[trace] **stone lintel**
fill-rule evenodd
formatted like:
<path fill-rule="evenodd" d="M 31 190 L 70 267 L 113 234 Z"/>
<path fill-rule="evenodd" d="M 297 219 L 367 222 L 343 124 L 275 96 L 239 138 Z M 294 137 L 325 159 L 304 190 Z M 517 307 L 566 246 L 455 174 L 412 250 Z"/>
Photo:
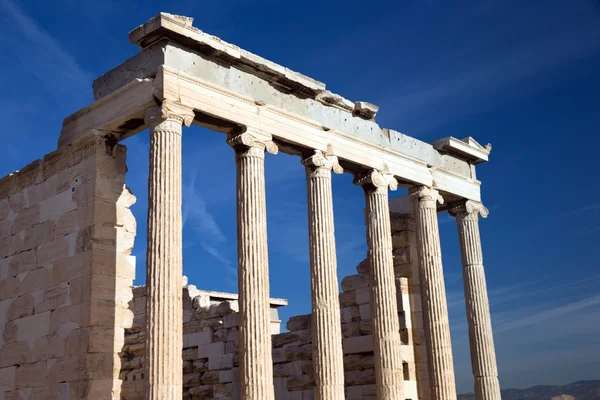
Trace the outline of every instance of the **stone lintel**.
<path fill-rule="evenodd" d="M 414 209 L 414 200 L 408 195 L 397 197 L 389 200 L 389 208 L 391 214 L 399 216 L 412 214 Z M 440 191 L 440 193 L 445 200 L 444 204 L 437 203 L 437 211 L 442 212 L 447 211 L 452 203 L 461 200 L 451 194 L 446 192 Z"/>
<path fill-rule="evenodd" d="M 234 293 L 230 293 L 214 291 L 196 289 L 194 292 L 195 296 L 204 295 L 210 296 L 211 300 L 217 301 L 224 300 L 238 300 L 240 294 Z M 270 298 L 270 302 L 271 308 L 277 308 L 288 305 L 288 300 L 280 298 Z"/>
<path fill-rule="evenodd" d="M 64 119 L 62 128 L 58 143 L 59 147 L 69 145 L 92 130 L 114 134 L 120 140 L 139 132 L 147 127 L 144 121 L 144 112 L 149 108 L 157 105 L 154 94 L 155 90 L 152 79 L 134 79 L 105 97 L 80 110 Z"/>
<path fill-rule="evenodd" d="M 454 154 L 474 164 L 487 162 L 491 151 L 491 147 L 490 143 L 485 146 L 480 145 L 476 140 L 471 137 L 468 137 L 461 140 L 453 137 L 447 137 L 434 141 L 432 144 L 434 148 L 440 151 L 449 153 L 450 154 Z"/>

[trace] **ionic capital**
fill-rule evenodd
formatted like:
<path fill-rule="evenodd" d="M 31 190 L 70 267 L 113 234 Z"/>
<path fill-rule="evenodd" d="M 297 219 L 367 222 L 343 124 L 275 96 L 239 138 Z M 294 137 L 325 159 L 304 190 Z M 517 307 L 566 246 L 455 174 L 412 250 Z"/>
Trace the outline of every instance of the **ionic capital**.
<path fill-rule="evenodd" d="M 398 184 L 396 180 L 393 175 L 381 172 L 374 169 L 367 172 L 355 175 L 354 183 L 361 186 L 370 185 L 374 186 L 376 190 L 387 190 L 388 188 L 393 191 L 397 189 Z"/>
<path fill-rule="evenodd" d="M 325 155 L 319 150 L 315 150 L 315 154 L 309 157 L 302 160 L 302 164 L 306 166 L 308 169 L 315 170 L 327 170 L 335 172 L 337 174 L 343 174 L 343 168 L 339 164 L 337 156 Z"/>
<path fill-rule="evenodd" d="M 437 202 L 444 205 L 444 200 L 437 190 L 426 186 L 422 186 L 420 187 L 414 187 L 409 190 L 409 194 L 412 199 L 417 201 L 420 203 L 426 203 L 424 202 L 432 203 L 433 207 L 435 207 Z"/>
<path fill-rule="evenodd" d="M 449 214 L 456 217 L 461 216 L 475 216 L 479 215 L 484 218 L 487 218 L 489 211 L 481 202 L 470 200 L 462 200 L 456 202 L 450 203 L 448 209 Z"/>
<path fill-rule="evenodd" d="M 233 134 L 229 134 L 227 138 L 227 143 L 232 147 L 237 150 L 245 150 L 253 148 L 257 148 L 268 152 L 272 154 L 278 154 L 278 147 L 270 138 L 266 138 L 261 135 L 260 136 L 249 132 L 245 132 L 243 133 Z"/>
<path fill-rule="evenodd" d="M 144 114 L 144 120 L 147 125 L 151 127 L 154 127 L 166 121 L 174 121 L 189 127 L 193 121 L 195 115 L 193 109 L 170 101 L 164 101 L 160 106 L 152 107 L 146 110 Z"/>

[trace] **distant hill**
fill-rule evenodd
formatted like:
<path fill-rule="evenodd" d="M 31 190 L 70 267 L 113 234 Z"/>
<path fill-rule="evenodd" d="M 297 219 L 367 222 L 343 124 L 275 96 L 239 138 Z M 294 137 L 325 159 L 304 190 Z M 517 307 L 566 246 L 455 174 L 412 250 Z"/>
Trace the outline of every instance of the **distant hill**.
<path fill-rule="evenodd" d="M 507 389 L 501 391 L 503 400 L 600 400 L 600 380 L 594 380 L 592 381 L 580 381 L 561 386 L 545 385 L 536 386 L 525 389 Z M 474 393 L 462 394 L 458 396 L 458 400 L 474 400 Z"/>

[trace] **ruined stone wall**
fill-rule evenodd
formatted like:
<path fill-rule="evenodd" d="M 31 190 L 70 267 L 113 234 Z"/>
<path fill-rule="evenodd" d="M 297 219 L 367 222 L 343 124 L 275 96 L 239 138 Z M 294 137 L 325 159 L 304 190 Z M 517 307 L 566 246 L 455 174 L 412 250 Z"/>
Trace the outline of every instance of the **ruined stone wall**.
<path fill-rule="evenodd" d="M 184 347 L 183 354 L 184 364 L 183 399 L 239 399 L 237 329 L 239 316 L 237 302 L 234 297 L 226 298 L 221 294 L 199 291 L 194 286 L 188 286 L 184 289 Z M 422 321 L 417 267 L 413 261 L 415 238 L 408 221 L 395 222 L 395 231 L 393 236 L 397 290 L 402 346 L 401 351 L 404 363 L 405 399 L 429 399 L 428 390 L 422 386 L 428 384 L 425 347 L 423 342 Z M 375 381 L 371 324 L 370 293 L 368 273 L 369 265 L 365 260 L 357 268 L 358 274 L 346 277 L 342 281 L 342 291 L 340 295 L 346 391 L 346 399 L 351 400 L 375 399 Z M 289 332 L 279 333 L 279 321 L 276 308 L 272 303 L 274 381 L 276 400 L 295 400 L 312 399 L 314 381 L 311 357 L 311 318 L 309 314 L 290 318 L 286 325 Z M 120 376 L 123 381 L 122 400 L 143 400 L 144 388 L 143 365 L 144 361 L 145 287 L 134 288 L 134 298 L 129 306 L 135 312 L 134 327 L 126 330 L 125 343 L 122 353 L 122 368 Z"/>
<path fill-rule="evenodd" d="M 197 290 L 195 286 L 190 285 L 183 288 L 183 398 L 188 399 L 239 398 L 237 368 L 239 363 L 237 342 L 238 338 L 239 307 L 236 294 Z M 145 398 L 144 365 L 146 309 L 146 295 L 145 286 L 133 288 L 134 297 L 129 306 L 135 313 L 133 326 L 126 330 L 125 341 L 121 354 L 122 366 L 120 377 L 123 381 L 121 395 L 123 400 L 141 400 Z M 277 308 L 287 302 L 272 298 L 271 307 L 272 334 L 278 334 L 280 325 Z"/>
<path fill-rule="evenodd" d="M 135 221 L 129 209 L 136 199 L 125 187 L 125 146 L 114 146 L 114 141 L 90 134 L 69 145 L 51 153 L 20 170 L 0 180 L 0 399 L 110 399 L 119 397 L 120 383 L 118 375 L 121 366 L 118 354 L 123 345 L 124 328 L 131 325 L 133 315 L 127 306 L 132 296 L 131 286 L 135 270 L 130 254 L 135 234 Z"/>
<path fill-rule="evenodd" d="M 429 381 L 429 373 L 427 357 L 427 350 L 425 340 L 420 281 L 416 244 L 416 236 L 413 215 L 392 215 L 392 241 L 394 256 L 394 265 L 397 279 L 397 292 L 399 299 L 399 309 L 401 316 L 401 337 L 404 344 L 405 340 L 411 348 L 414 355 L 414 359 L 410 368 L 412 378 L 416 379 L 417 397 L 421 400 L 431 400 Z"/>

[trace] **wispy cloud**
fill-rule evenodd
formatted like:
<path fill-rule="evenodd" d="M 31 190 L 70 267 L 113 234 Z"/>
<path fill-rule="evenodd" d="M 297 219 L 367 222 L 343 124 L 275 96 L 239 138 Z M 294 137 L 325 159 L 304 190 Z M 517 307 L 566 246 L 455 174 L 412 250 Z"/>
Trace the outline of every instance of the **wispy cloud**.
<path fill-rule="evenodd" d="M 220 249 L 227 240 L 214 215 L 208 209 L 206 202 L 196 187 L 196 181 L 197 171 L 193 168 L 190 172 L 190 177 L 183 187 L 183 207 L 182 212 L 184 229 L 187 227 L 195 231 L 200 236 L 200 247 L 206 252 L 226 267 L 229 272 L 235 275 L 237 273 L 230 258 Z"/>
<path fill-rule="evenodd" d="M 600 274 L 582 279 L 557 283 L 555 279 L 550 276 L 531 281 L 489 289 L 488 293 L 489 301 L 492 311 L 509 308 L 505 311 L 493 312 L 494 323 L 499 327 L 541 312 L 548 300 L 542 296 L 548 293 L 578 293 L 589 296 L 597 294 L 595 289 L 600 282 Z M 448 308 L 455 325 L 460 326 L 464 321 L 465 306 L 464 293 L 460 290 L 449 291 L 447 296 L 448 302 Z M 527 304 L 529 308 L 524 308 L 521 304 Z"/>
<path fill-rule="evenodd" d="M 595 306 L 600 304 L 600 295 L 595 295 L 581 300 L 564 305 L 548 309 L 529 315 L 523 317 L 510 322 L 505 323 L 497 327 L 494 332 L 498 333 L 508 331 L 513 329 L 526 327 L 567 314 L 571 313 L 590 307 Z"/>
<path fill-rule="evenodd" d="M 14 50 L 12 56 L 21 61 L 21 65 L 40 81 L 41 85 L 47 89 L 49 93 L 62 99 L 66 96 L 82 96 L 91 97 L 91 85 L 93 76 L 83 68 L 75 58 L 68 51 L 64 49 L 60 42 L 43 29 L 37 22 L 12 0 L 0 0 L 0 16 L 5 15 L 0 21 L 3 26 L 0 30 L 3 34 L 3 40 L 7 41 Z"/>
<path fill-rule="evenodd" d="M 560 214 L 559 215 L 560 218 L 571 216 L 587 213 L 600 211 L 600 202 L 595 202 L 593 203 L 589 203 L 582 206 L 578 208 L 572 210 L 566 211 Z"/>
<path fill-rule="evenodd" d="M 237 277 L 237 269 L 234 267 L 232 262 L 227 258 L 215 247 L 210 245 L 204 241 L 201 241 L 201 245 L 202 249 L 212 256 L 226 267 L 226 270 L 233 275 Z"/>
<path fill-rule="evenodd" d="M 227 241 L 219 226 L 216 219 L 208 210 L 206 202 L 199 192 L 196 187 L 196 177 L 197 173 L 194 168 L 190 173 L 190 178 L 188 182 L 184 184 L 183 191 L 183 195 L 184 199 L 182 212 L 183 216 L 183 224 L 184 228 L 188 225 L 202 235 L 210 238 L 214 241 L 221 243 Z"/>

